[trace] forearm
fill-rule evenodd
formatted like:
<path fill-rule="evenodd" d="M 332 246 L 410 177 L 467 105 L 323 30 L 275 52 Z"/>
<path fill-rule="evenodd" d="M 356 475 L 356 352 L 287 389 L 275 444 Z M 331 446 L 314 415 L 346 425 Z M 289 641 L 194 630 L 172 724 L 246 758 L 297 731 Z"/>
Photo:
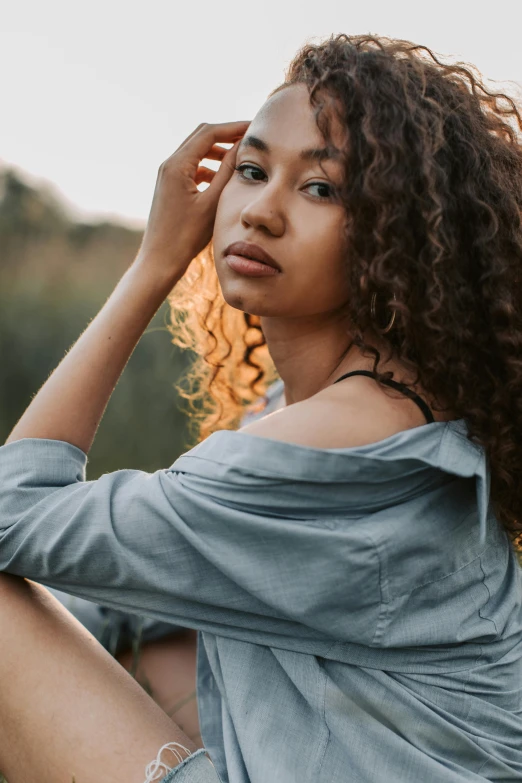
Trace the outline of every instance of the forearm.
<path fill-rule="evenodd" d="M 140 338 L 156 312 L 181 276 L 171 273 L 159 276 L 156 271 L 137 260 L 128 269 L 103 307 L 41 388 L 6 440 L 6 444 L 25 438 L 36 438 L 60 440 L 73 444 L 86 453 L 90 450 L 99 424 L 111 395 L 126 364 Z"/>
<path fill-rule="evenodd" d="M 25 438 L 47 439 L 68 442 L 88 454 L 107 404 L 121 374 L 137 343 L 153 316 L 185 271 L 189 263 L 211 242 L 219 197 L 234 170 L 238 142 L 245 132 L 250 122 L 241 121 L 215 125 L 201 124 L 160 167 L 148 222 L 137 259 L 123 276 L 107 302 L 40 390 L 8 437 L 6 445 Z M 198 164 L 205 158 L 222 161 L 217 172 Z M 233 143 L 229 150 L 219 147 L 220 143 Z M 203 192 L 197 186 L 205 182 L 210 184 Z"/>

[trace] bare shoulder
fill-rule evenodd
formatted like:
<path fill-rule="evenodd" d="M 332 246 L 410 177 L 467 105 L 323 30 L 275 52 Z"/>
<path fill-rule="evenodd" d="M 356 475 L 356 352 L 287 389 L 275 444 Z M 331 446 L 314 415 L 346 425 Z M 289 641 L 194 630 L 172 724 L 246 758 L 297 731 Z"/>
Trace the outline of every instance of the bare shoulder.
<path fill-rule="evenodd" d="M 363 377 L 353 377 L 350 383 L 341 383 L 328 387 L 307 400 L 287 406 L 241 428 L 240 432 L 290 443 L 318 448 L 347 448 L 377 442 L 397 433 L 426 423 L 425 418 L 414 403 L 403 396 L 396 398 L 390 397 L 370 379 Z"/>

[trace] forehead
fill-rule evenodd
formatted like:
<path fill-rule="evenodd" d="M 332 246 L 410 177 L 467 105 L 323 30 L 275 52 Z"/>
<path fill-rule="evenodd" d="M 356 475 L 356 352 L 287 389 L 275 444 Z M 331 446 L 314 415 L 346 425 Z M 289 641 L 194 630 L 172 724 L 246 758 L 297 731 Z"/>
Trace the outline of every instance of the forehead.
<path fill-rule="evenodd" d="M 273 95 L 263 104 L 251 123 L 251 128 L 257 129 L 264 128 L 270 129 L 270 126 L 276 126 L 279 130 L 283 128 L 294 129 L 298 127 L 301 132 L 310 134 L 311 138 L 316 141 L 321 141 L 320 133 L 314 120 L 312 108 L 310 104 L 308 88 L 303 84 L 297 84 L 283 88 Z"/>
<path fill-rule="evenodd" d="M 246 147 L 252 136 L 265 142 L 271 152 L 287 152 L 297 155 L 304 150 L 323 150 L 326 143 L 317 125 L 313 108 L 310 104 L 308 88 L 302 84 L 296 84 L 284 88 L 268 99 L 255 116 L 239 146 L 240 150 Z M 344 133 L 330 111 L 326 109 L 322 110 L 334 121 L 330 122 L 331 145 L 338 150 L 338 155 L 333 149 L 334 158 L 339 157 L 344 144 Z M 257 149 L 262 149 L 257 144 Z"/>

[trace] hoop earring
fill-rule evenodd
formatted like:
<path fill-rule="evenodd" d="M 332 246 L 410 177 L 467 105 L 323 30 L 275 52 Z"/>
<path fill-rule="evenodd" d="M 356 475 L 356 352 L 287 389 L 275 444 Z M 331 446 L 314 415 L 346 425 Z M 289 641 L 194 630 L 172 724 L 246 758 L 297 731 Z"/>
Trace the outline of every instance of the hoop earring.
<path fill-rule="evenodd" d="M 375 327 L 379 333 L 384 334 L 388 333 L 390 331 L 394 324 L 396 316 L 396 310 L 394 310 L 390 321 L 384 329 L 382 329 L 376 325 L 376 326 Z M 371 316 L 375 323 L 376 324 L 376 302 L 377 294 L 373 292 L 371 299 Z M 393 300 L 397 301 L 396 295 L 393 293 Z"/>

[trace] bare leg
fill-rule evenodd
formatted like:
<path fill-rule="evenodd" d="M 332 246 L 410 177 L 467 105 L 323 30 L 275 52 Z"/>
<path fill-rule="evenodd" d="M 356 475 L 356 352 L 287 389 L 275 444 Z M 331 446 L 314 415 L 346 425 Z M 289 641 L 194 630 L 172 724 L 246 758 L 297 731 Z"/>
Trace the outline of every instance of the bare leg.
<path fill-rule="evenodd" d="M 77 783 L 144 783 L 146 765 L 156 758 L 159 748 L 170 742 L 178 742 L 194 752 L 195 746 L 164 712 L 62 605 L 38 584 L 0 573 L 0 769 L 10 783 L 72 783 L 73 775 Z"/>
<path fill-rule="evenodd" d="M 162 638 L 142 644 L 137 655 L 130 648 L 117 656 L 117 660 L 129 671 L 133 672 L 136 679 L 160 706 L 176 723 L 181 729 L 198 747 L 202 747 L 198 718 L 196 694 L 196 656 L 197 636 L 196 631 L 188 630 L 178 631 Z"/>

